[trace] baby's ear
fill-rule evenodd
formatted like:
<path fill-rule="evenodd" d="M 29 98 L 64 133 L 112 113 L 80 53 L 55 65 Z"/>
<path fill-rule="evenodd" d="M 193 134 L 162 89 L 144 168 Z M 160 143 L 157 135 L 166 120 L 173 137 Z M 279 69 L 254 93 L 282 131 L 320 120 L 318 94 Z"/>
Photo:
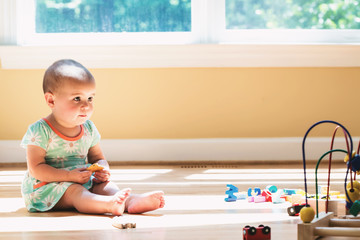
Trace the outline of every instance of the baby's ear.
<path fill-rule="evenodd" d="M 45 96 L 45 98 L 47 105 L 51 108 L 55 107 L 54 106 L 54 95 L 50 92 L 46 92 L 44 96 Z"/>

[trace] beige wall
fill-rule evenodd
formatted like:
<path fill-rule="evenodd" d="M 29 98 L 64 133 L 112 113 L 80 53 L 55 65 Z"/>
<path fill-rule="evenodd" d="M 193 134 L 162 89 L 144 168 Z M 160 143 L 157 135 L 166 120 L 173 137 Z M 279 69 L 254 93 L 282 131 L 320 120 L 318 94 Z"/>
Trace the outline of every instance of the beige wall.
<path fill-rule="evenodd" d="M 90 69 L 97 80 L 97 91 L 95 112 L 92 118 L 104 138 L 131 139 L 142 138 L 222 138 L 245 137 L 302 137 L 307 128 L 316 121 L 327 119 L 338 121 L 346 126 L 353 136 L 360 136 L 359 112 L 360 68 L 165 68 L 163 69 Z M 50 113 L 43 98 L 41 86 L 44 69 L 38 70 L 16 70 L 0 69 L 0 140 L 21 139 L 28 125 Z M 334 126 L 321 128 L 316 134 L 328 135 Z"/>

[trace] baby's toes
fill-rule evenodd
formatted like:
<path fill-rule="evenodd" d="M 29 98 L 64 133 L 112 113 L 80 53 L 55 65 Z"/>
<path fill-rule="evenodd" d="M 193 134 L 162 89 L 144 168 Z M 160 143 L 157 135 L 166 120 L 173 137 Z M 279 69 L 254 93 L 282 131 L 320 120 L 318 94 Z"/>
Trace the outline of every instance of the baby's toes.
<path fill-rule="evenodd" d="M 117 201 L 120 203 L 122 203 L 129 197 L 131 190 L 130 188 L 125 188 L 127 189 L 124 189 L 117 193 Z"/>

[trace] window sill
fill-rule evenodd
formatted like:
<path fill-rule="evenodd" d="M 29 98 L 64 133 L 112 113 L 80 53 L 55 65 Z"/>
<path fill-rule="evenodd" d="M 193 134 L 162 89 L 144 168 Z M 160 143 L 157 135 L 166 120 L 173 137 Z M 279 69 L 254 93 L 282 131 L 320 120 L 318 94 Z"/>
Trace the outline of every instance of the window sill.
<path fill-rule="evenodd" d="M 127 45 L 105 46 L 0 46 L 0 53 L 1 67 L 4 69 L 45 69 L 53 62 L 59 59 L 66 58 L 70 58 L 75 59 L 90 68 L 163 68 L 174 67 L 178 68 L 197 67 L 360 67 L 360 44 L 335 44 L 331 45 L 301 44 L 201 44 L 197 45 Z"/>

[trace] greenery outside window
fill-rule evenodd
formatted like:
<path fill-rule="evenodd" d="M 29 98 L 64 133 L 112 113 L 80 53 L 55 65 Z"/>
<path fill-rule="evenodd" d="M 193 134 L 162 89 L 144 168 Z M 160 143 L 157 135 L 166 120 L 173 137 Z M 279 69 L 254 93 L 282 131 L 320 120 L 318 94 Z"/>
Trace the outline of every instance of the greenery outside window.
<path fill-rule="evenodd" d="M 21 4 L 20 24 L 19 39 L 19 44 L 96 44 L 100 41 L 104 44 L 172 44 L 211 43 L 352 43 L 360 43 L 360 4 L 358 0 L 226 0 L 76 0 L 19 0 Z"/>
<path fill-rule="evenodd" d="M 267 0 L 226 0 L 226 25 L 223 29 L 220 41 L 242 42 L 295 43 L 360 43 L 360 2 L 357 0 Z"/>
<path fill-rule="evenodd" d="M 360 5 L 359 0 L 175 0 L 0 0 L 0 57 L 2 68 L 45 68 L 52 62 L 60 58 L 75 58 L 90 67 L 111 68 L 178 67 L 331 67 L 360 67 Z"/>

